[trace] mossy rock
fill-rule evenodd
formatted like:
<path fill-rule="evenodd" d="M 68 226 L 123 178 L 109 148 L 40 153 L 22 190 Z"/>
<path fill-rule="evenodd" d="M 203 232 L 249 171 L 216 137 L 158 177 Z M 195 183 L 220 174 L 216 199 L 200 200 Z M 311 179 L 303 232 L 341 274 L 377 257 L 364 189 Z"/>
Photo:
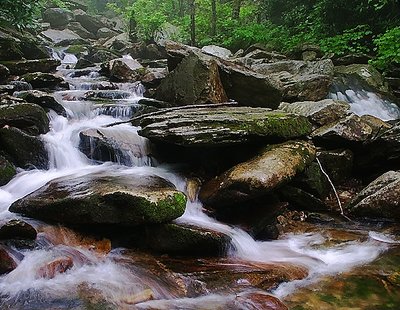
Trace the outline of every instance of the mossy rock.
<path fill-rule="evenodd" d="M 152 176 L 143 176 L 131 175 L 117 176 L 89 175 L 89 176 L 72 179 L 62 178 L 50 182 L 35 192 L 17 201 L 10 207 L 10 211 L 22 214 L 42 220 L 76 225 L 97 224 L 110 224 L 133 225 L 168 222 L 182 215 L 186 206 L 186 198 L 184 194 L 176 190 L 171 183 L 158 177 Z"/>
<path fill-rule="evenodd" d="M 5 127 L 0 129 L 0 150 L 4 152 L 6 158 L 16 166 L 24 168 L 30 168 L 34 167 L 44 169 L 48 168 L 48 156 L 43 142 L 38 138 L 34 136 L 31 136 L 16 128 L 12 127 Z"/>
<path fill-rule="evenodd" d="M 190 147 L 222 146 L 264 141 L 266 143 L 270 142 L 283 141 L 308 135 L 311 131 L 312 126 L 309 122 L 306 117 L 290 114 L 280 111 L 271 111 L 265 108 L 235 107 L 225 107 L 211 108 L 191 108 L 179 110 L 167 110 L 143 116 L 132 124 L 142 126 L 139 134 L 155 141 Z"/>

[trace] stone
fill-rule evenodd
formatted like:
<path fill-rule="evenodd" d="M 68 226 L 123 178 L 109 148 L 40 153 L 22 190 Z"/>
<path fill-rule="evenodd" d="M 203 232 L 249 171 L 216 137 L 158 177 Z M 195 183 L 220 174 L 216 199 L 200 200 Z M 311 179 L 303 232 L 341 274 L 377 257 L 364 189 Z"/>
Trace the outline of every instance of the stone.
<path fill-rule="evenodd" d="M 9 77 L 10 73 L 10 70 L 5 66 L 1 64 L 0 65 L 0 82 L 4 81 L 5 80 Z"/>
<path fill-rule="evenodd" d="M 0 274 L 2 275 L 10 272 L 16 268 L 17 266 L 17 262 L 15 258 L 11 255 L 9 249 L 8 249 L 4 246 L 0 245 Z"/>
<path fill-rule="evenodd" d="M 99 29 L 107 26 L 101 20 L 101 19 L 95 16 L 90 15 L 83 11 L 78 9 L 79 10 L 74 10 L 74 12 L 75 20 L 81 24 L 86 30 L 93 34 L 96 34 Z"/>
<path fill-rule="evenodd" d="M 51 279 L 52 279 L 59 274 L 64 273 L 73 267 L 74 265 L 73 259 L 70 257 L 60 257 L 53 260 L 38 268 L 37 272 L 37 276 L 42 278 Z"/>
<path fill-rule="evenodd" d="M 141 83 L 147 88 L 155 88 L 159 86 L 161 82 L 168 74 L 168 70 L 165 68 L 147 68 L 147 72 L 141 79 Z"/>
<path fill-rule="evenodd" d="M 20 40 L 7 33 L 1 29 L 0 30 L 0 59 L 5 61 L 10 60 L 20 60 L 23 58 L 23 54 L 20 48 Z"/>
<path fill-rule="evenodd" d="M 289 113 L 298 114 L 307 117 L 310 122 L 317 126 L 323 126 L 336 121 L 346 116 L 350 111 L 350 107 L 348 103 L 343 101 L 337 101 L 330 99 L 325 99 L 320 101 L 309 101 L 289 103 L 281 103 L 279 109 Z"/>
<path fill-rule="evenodd" d="M 117 32 L 110 29 L 106 27 L 99 28 L 96 34 L 97 38 L 109 38 L 114 37 L 119 34 Z"/>
<path fill-rule="evenodd" d="M 54 59 L 38 59 L 36 60 L 32 60 L 10 61 L 2 61 L 3 65 L 9 69 L 11 75 L 21 75 L 29 73 L 37 72 L 41 72 L 48 73 L 56 71 L 56 68 L 62 63 L 58 60 Z"/>
<path fill-rule="evenodd" d="M 78 34 L 73 31 L 69 29 L 60 30 L 52 29 L 48 29 L 48 30 L 41 32 L 41 35 L 52 43 L 58 46 L 66 46 L 76 44 L 83 44 L 86 42 Z"/>
<path fill-rule="evenodd" d="M 283 100 L 290 102 L 301 101 L 316 101 L 325 99 L 329 92 L 333 79 L 334 71 L 334 67 L 331 60 L 324 60 L 313 62 L 296 61 L 291 60 L 272 63 L 255 64 L 250 68 L 259 73 L 275 79 L 279 81 L 279 87 L 283 94 Z"/>
<path fill-rule="evenodd" d="M 2 226 L 0 228 L 0 238 L 1 240 L 12 239 L 22 239 L 35 240 L 37 236 L 37 231 L 29 224 L 21 220 L 15 219 L 9 221 Z"/>
<path fill-rule="evenodd" d="M 324 170 L 329 176 L 329 177 L 334 184 L 337 185 L 351 176 L 353 171 L 354 159 L 354 155 L 352 151 L 347 149 L 335 149 L 333 150 L 322 150 L 317 152 L 317 156 Z"/>
<path fill-rule="evenodd" d="M 394 220 L 398 222 L 400 221 L 400 172 L 396 171 L 388 171 L 373 181 L 362 190 L 346 207 L 347 212 L 354 216 L 372 218 Z"/>
<path fill-rule="evenodd" d="M 9 210 L 16 213 L 20 213 L 30 217 L 46 221 L 77 225 L 115 224 L 122 225 L 136 225 L 168 222 L 182 215 L 185 209 L 186 199 L 184 194 L 176 190 L 172 184 L 159 177 L 147 175 L 111 175 L 108 171 L 106 176 L 100 174 L 74 178 L 60 178 L 48 183 L 34 192 L 13 203 Z"/>
<path fill-rule="evenodd" d="M 332 58 L 332 60 L 335 66 L 344 66 L 356 64 L 368 64 L 368 62 L 373 58 L 369 55 L 368 55 L 360 53 L 358 54 L 350 54 L 342 56 L 336 56 Z"/>
<path fill-rule="evenodd" d="M 11 81 L 9 84 L 13 86 L 13 90 L 14 92 L 25 91 L 32 90 L 32 85 L 24 81 L 21 81 L 17 80 L 15 81 Z"/>
<path fill-rule="evenodd" d="M 231 238 L 222 233 L 208 229 L 194 226 L 188 224 L 178 223 L 176 224 L 170 224 L 146 226 L 144 229 L 140 227 L 140 232 L 135 232 L 131 238 L 131 245 L 142 247 L 146 248 L 161 254 L 177 255 L 182 256 L 204 257 L 221 256 L 225 254 Z"/>
<path fill-rule="evenodd" d="M 225 102 L 228 100 L 220 79 L 218 68 L 216 61 L 210 56 L 193 53 L 184 58 L 181 62 L 167 77 L 162 80 L 160 85 L 157 89 L 154 98 L 158 100 L 166 101 L 178 106 L 181 105 L 188 105 L 210 103 L 216 103 Z"/>
<path fill-rule="evenodd" d="M 361 80 L 363 84 L 370 88 L 371 90 L 375 90 L 379 91 L 383 93 L 388 93 L 389 91 L 388 86 L 383 77 L 372 65 L 366 64 L 354 64 L 346 66 L 339 66 L 335 67 L 335 75 L 341 76 L 345 76 L 355 78 Z"/>
<path fill-rule="evenodd" d="M 118 162 L 118 163 L 129 166 L 146 165 L 151 163 L 151 150 L 149 144 L 145 141 L 146 139 L 132 133 L 132 131 L 114 128 L 104 128 L 100 129 L 89 129 L 82 131 L 79 135 L 80 139 L 79 148 L 87 157 L 91 159 L 105 162 L 106 161 Z"/>
<path fill-rule="evenodd" d="M 66 116 L 66 112 L 63 106 L 59 103 L 57 101 L 54 97 L 48 93 L 36 90 L 31 90 L 29 91 L 25 91 L 14 94 L 18 97 L 21 98 L 30 103 L 32 103 L 42 107 L 44 109 L 48 110 L 52 110 L 61 115 Z"/>
<path fill-rule="evenodd" d="M 37 137 L 31 136 L 16 128 L 12 127 L 4 127 L 0 129 L 0 149 L 6 153 L 6 158 L 17 166 L 23 168 L 30 168 L 35 167 L 39 169 L 47 169 L 48 165 L 48 154 L 43 142 Z"/>
<path fill-rule="evenodd" d="M 69 11 L 65 9 L 61 8 L 48 8 L 42 13 L 42 17 L 44 22 L 49 22 L 52 28 L 62 28 L 64 27 L 70 22 L 74 19 L 73 14 Z"/>
<path fill-rule="evenodd" d="M 273 62 L 286 59 L 286 56 L 284 55 L 279 54 L 275 52 L 269 52 L 264 50 L 258 49 L 256 49 L 249 53 L 244 56 L 244 58 L 258 59 L 262 59 L 267 60 L 264 62 Z"/>
<path fill-rule="evenodd" d="M 142 126 L 139 134 L 153 141 L 167 142 L 173 144 L 189 147 L 198 147 L 232 145 L 262 141 L 267 142 L 287 140 L 304 136 L 310 133 L 311 129 L 311 125 L 305 117 L 295 115 L 282 112 L 271 111 L 263 108 L 235 107 L 223 107 L 211 108 L 195 108 L 176 110 L 167 110 L 162 113 L 156 113 L 145 115 L 132 122 L 136 126 Z"/>
<path fill-rule="evenodd" d="M 64 79 L 60 76 L 56 74 L 37 72 L 33 72 L 35 73 L 29 73 L 22 76 L 22 79 L 27 82 L 31 84 L 33 88 L 53 88 L 60 87 L 64 84 Z"/>
<path fill-rule="evenodd" d="M 109 73 L 110 78 L 112 81 L 125 82 L 134 82 L 140 79 L 144 74 L 146 70 L 138 61 L 131 58 L 122 58 L 111 60 L 106 66 Z"/>
<path fill-rule="evenodd" d="M 279 82 L 274 78 L 269 77 L 231 62 L 220 59 L 218 63 L 221 81 L 227 95 L 229 99 L 231 99 L 237 102 L 242 106 L 261 107 L 276 109 L 279 105 L 282 99 L 282 91 L 281 93 Z"/>
<path fill-rule="evenodd" d="M 97 35 L 93 34 L 87 30 L 78 22 L 72 22 L 68 24 L 67 29 L 68 29 L 80 36 L 83 39 L 95 39 Z"/>
<path fill-rule="evenodd" d="M 282 200 L 289 202 L 290 209 L 313 211 L 329 211 L 329 207 L 325 205 L 323 201 L 311 194 L 299 188 L 291 186 L 286 186 L 280 190 L 280 195 Z"/>
<path fill-rule="evenodd" d="M 6 185 L 16 174 L 16 171 L 13 165 L 6 159 L 2 156 L 0 154 L 0 186 Z M 0 148 L 1 150 L 1 146 Z"/>
<path fill-rule="evenodd" d="M 228 59 L 232 57 L 233 55 L 231 51 L 225 48 L 219 46 L 213 45 L 208 45 L 203 47 L 202 46 L 201 51 L 204 53 L 213 56 L 224 59 Z"/>
<path fill-rule="evenodd" d="M 315 148 L 312 144 L 302 141 L 290 141 L 284 143 L 271 146 L 263 149 L 258 156 L 237 165 L 215 178 L 206 183 L 201 189 L 199 195 L 200 200 L 205 204 L 214 208 L 219 208 L 259 197 L 266 194 L 288 182 L 305 169 L 315 158 Z"/>
<path fill-rule="evenodd" d="M 46 112 L 39 106 L 35 104 L 29 103 L 24 102 L 12 101 L 12 103 L 4 104 L 0 104 L 0 128 L 6 126 L 10 126 L 18 128 L 28 133 L 36 135 L 41 134 L 48 132 L 49 128 L 49 121 L 47 117 Z"/>
<path fill-rule="evenodd" d="M 317 129 L 311 134 L 313 140 L 326 144 L 334 145 L 337 147 L 362 143 L 370 139 L 378 129 L 373 127 L 369 122 L 365 121 L 363 117 L 360 117 L 354 114 L 352 114 L 335 122 L 328 124 Z"/>

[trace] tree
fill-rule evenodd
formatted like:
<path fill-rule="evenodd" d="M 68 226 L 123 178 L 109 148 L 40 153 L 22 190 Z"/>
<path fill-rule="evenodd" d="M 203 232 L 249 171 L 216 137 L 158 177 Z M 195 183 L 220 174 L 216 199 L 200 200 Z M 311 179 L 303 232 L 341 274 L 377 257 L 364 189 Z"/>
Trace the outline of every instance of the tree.
<path fill-rule="evenodd" d="M 191 45 L 194 46 L 196 45 L 196 5 L 195 0 L 190 0 L 190 25 L 191 41 Z"/>
<path fill-rule="evenodd" d="M 211 37 L 215 37 L 216 35 L 216 29 L 217 17 L 216 4 L 216 0 L 211 0 L 211 9 L 212 13 L 211 22 Z"/>
<path fill-rule="evenodd" d="M 236 20 L 239 20 L 240 16 L 241 0 L 233 0 L 233 1 L 232 18 Z"/>

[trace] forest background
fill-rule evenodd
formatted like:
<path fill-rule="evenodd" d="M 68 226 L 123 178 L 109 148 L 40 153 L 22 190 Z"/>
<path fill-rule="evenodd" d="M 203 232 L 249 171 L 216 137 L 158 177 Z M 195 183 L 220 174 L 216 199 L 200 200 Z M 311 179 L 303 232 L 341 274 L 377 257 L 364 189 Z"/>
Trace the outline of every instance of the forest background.
<path fill-rule="evenodd" d="M 174 40 L 198 46 L 214 44 L 226 47 L 234 51 L 245 48 L 255 43 L 263 44 L 272 50 L 285 53 L 292 53 L 300 44 L 318 44 L 324 53 L 338 56 L 352 54 L 366 54 L 372 56 L 371 63 L 384 72 L 400 66 L 400 1 L 396 0 L 224 0 L 78 0 L 85 2 L 94 14 L 107 14 L 111 11 L 119 15 L 125 20 L 127 29 L 133 38 L 150 42 L 154 39 L 155 34 L 173 29 Z M 9 24 L 21 30 L 34 30 L 37 26 L 41 10 L 49 4 L 69 8 L 68 0 L 37 1 L 27 0 L 1 0 L 0 13 L 0 24 Z"/>

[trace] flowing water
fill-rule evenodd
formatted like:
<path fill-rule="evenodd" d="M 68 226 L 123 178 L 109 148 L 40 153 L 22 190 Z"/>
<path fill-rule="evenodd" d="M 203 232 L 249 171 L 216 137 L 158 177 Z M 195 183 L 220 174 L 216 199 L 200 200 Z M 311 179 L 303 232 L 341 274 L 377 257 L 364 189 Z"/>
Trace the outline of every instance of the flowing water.
<path fill-rule="evenodd" d="M 98 251 L 92 248 L 97 241 L 82 242 L 82 237 L 70 230 L 27 219 L 39 232 L 37 246 L 21 251 L 20 263 L 14 271 L 0 278 L 0 297 L 2 307 L 12 309 L 77 309 L 82 306 L 78 301 L 81 295 L 101 295 L 100 300 L 120 308 L 129 306 L 133 299 L 140 301 L 140 296 L 150 288 L 152 298 L 164 301 L 142 303 L 139 308 L 156 307 L 168 309 L 168 300 L 173 299 L 179 309 L 188 309 L 197 304 L 211 303 L 210 310 L 216 305 L 233 298 L 232 295 L 213 295 L 191 299 L 182 299 L 165 279 L 158 279 L 145 267 L 132 266 L 121 249 Z M 170 167 L 156 166 L 156 161 L 150 157 L 150 147 L 147 140 L 137 135 L 137 128 L 127 124 L 114 126 L 109 133 L 115 143 L 115 148 L 125 149 L 123 159 L 115 157 L 115 162 L 102 163 L 88 158 L 79 149 L 81 132 L 87 130 L 103 130 L 105 125 L 128 119 L 132 114 L 142 91 L 139 85 L 126 84 L 116 93 L 129 92 L 129 96 L 119 96 L 109 104 L 80 99 L 86 89 L 95 89 L 100 80 L 95 68 L 90 74 L 71 77 L 72 69 L 62 69 L 73 86 L 72 90 L 54 94 L 67 111 L 67 118 L 50 111 L 49 115 L 51 131 L 43 136 L 49 155 L 49 170 L 38 170 L 22 171 L 8 184 L 0 188 L 0 221 L 18 217 L 7 210 L 13 202 L 38 189 L 50 181 L 64 177 L 73 178 L 90 174 L 115 175 L 157 175 L 169 180 L 181 191 L 186 191 L 186 180 Z M 289 234 L 276 241 L 257 241 L 241 229 L 221 223 L 205 214 L 199 201 L 187 202 L 185 214 L 175 221 L 207 228 L 229 235 L 232 241 L 227 254 L 228 258 L 261 263 L 288 263 L 306 267 L 310 274 L 304 279 L 281 284 L 272 293 L 281 298 L 294 292 L 298 288 L 314 283 L 324 276 L 338 274 L 373 261 L 392 246 L 390 237 L 372 232 L 361 241 L 351 241 L 324 247 L 325 238 L 320 233 Z M 73 261 L 73 267 L 64 272 L 49 275 L 49 271 L 44 271 L 43 266 L 61 259 L 67 262 Z M 127 146 L 133 144 L 140 148 L 132 153 Z M 68 63 L 76 60 L 66 55 Z"/>

